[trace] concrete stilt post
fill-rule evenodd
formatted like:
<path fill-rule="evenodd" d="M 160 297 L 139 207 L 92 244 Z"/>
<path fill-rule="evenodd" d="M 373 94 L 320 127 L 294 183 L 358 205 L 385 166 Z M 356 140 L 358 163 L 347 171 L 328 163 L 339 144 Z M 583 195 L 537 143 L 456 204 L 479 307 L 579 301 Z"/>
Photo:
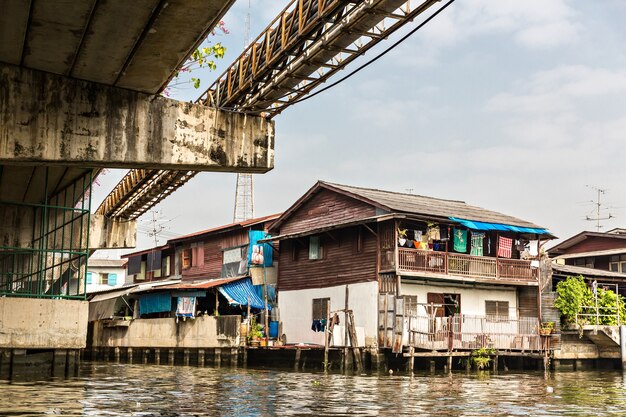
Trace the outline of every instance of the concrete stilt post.
<path fill-rule="evenodd" d="M 621 325 L 620 327 L 619 325 L 619 343 L 622 361 L 622 369 L 626 371 L 626 327 L 625 325 Z"/>

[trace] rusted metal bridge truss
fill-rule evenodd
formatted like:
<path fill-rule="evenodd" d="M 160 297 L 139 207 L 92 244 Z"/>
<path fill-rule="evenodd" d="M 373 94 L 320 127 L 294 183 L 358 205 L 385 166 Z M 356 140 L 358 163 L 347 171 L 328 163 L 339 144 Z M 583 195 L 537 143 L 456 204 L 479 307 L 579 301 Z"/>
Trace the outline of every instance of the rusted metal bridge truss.
<path fill-rule="evenodd" d="M 296 103 L 347 65 L 384 39 L 418 17 L 426 19 L 440 0 L 365 0 L 359 1 L 337 0 L 292 0 L 271 23 L 243 52 L 197 101 L 204 104 L 226 110 L 259 114 L 272 118 L 289 106 Z M 195 171 L 176 171 L 136 169 L 130 171 L 118 184 L 98 209 L 97 214 L 133 219 L 140 216 L 196 175 Z"/>

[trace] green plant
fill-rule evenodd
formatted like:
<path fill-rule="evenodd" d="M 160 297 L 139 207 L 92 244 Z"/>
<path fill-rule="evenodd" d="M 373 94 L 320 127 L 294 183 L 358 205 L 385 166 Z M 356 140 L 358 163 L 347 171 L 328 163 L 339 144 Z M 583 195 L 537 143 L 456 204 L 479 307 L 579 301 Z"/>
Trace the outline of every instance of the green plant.
<path fill-rule="evenodd" d="M 482 370 L 488 367 L 491 362 L 491 357 L 495 355 L 496 352 L 495 349 L 490 348 L 486 348 L 482 347 L 471 352 L 470 358 L 471 362 L 475 369 Z"/>
<path fill-rule="evenodd" d="M 263 337 L 263 332 L 262 334 L 263 326 L 259 323 L 257 323 L 256 319 L 257 318 L 253 316 L 250 320 L 250 328 L 248 334 L 248 340 L 255 340 Z"/>
<path fill-rule="evenodd" d="M 540 326 L 540 333 L 544 335 L 549 335 L 553 331 L 555 326 L 554 322 L 549 321 L 547 322 L 542 322 Z"/>
<path fill-rule="evenodd" d="M 597 321 L 596 318 L 596 297 L 586 283 L 582 276 L 569 277 L 564 281 L 557 283 L 557 289 L 558 297 L 555 301 L 555 306 L 561 313 L 563 320 L 567 323 L 575 323 L 578 314 L 583 313 L 588 315 L 578 317 L 578 323 L 583 324 L 617 325 L 617 316 L 616 312 L 619 311 L 620 322 L 623 323 L 626 318 L 626 302 L 623 297 L 610 290 L 599 288 L 597 290 Z M 619 310 L 616 309 L 619 301 Z"/>
<path fill-rule="evenodd" d="M 578 276 L 574 277 L 569 277 L 565 280 L 558 283 L 556 290 L 558 296 L 554 304 L 556 308 L 560 311 L 563 319 L 566 323 L 574 323 L 578 314 L 582 312 L 582 307 L 590 302 L 593 298 L 593 294 L 585 282 L 583 276 Z"/>

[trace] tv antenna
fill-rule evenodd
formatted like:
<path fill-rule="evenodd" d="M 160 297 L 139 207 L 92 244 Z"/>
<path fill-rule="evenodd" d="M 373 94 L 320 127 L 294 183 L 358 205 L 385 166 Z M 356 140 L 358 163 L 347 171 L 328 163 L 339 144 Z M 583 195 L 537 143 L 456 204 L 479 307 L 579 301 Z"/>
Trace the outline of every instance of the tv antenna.
<path fill-rule="evenodd" d="M 603 226 L 599 223 L 602 221 L 607 220 L 614 218 L 614 216 L 610 213 L 605 217 L 601 217 L 601 213 L 602 207 L 601 197 L 609 190 L 603 189 L 595 186 L 587 185 L 587 187 L 597 192 L 597 201 L 591 200 L 591 201 L 596 207 L 596 213 L 595 217 L 591 217 L 587 215 L 585 220 L 590 221 L 596 221 L 596 228 L 598 233 Z"/>
<path fill-rule="evenodd" d="M 254 195 L 253 178 L 252 174 L 246 173 L 238 173 L 236 183 L 235 201 L 233 221 L 235 223 L 247 220 L 254 217 Z M 248 0 L 248 10 L 245 21 L 244 49 L 250 44 L 251 19 L 251 0 Z"/>

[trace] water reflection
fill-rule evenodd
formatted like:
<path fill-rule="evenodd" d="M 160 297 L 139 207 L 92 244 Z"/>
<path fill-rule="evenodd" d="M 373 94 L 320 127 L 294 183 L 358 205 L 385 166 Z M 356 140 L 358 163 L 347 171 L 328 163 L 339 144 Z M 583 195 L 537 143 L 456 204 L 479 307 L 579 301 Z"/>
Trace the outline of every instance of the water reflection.
<path fill-rule="evenodd" d="M 467 374 L 463 373 L 407 376 L 353 376 L 262 370 L 224 369 L 93 363 L 83 364 L 80 377 L 65 380 L 57 379 L 33 382 L 0 381 L 0 415 L 163 416 L 270 416 L 278 415 L 393 416 L 429 415 L 436 416 L 472 416 L 487 415 L 510 416 L 591 416 L 626 415 L 626 379 L 620 372 L 562 372 L 546 376 L 542 373 Z"/>

